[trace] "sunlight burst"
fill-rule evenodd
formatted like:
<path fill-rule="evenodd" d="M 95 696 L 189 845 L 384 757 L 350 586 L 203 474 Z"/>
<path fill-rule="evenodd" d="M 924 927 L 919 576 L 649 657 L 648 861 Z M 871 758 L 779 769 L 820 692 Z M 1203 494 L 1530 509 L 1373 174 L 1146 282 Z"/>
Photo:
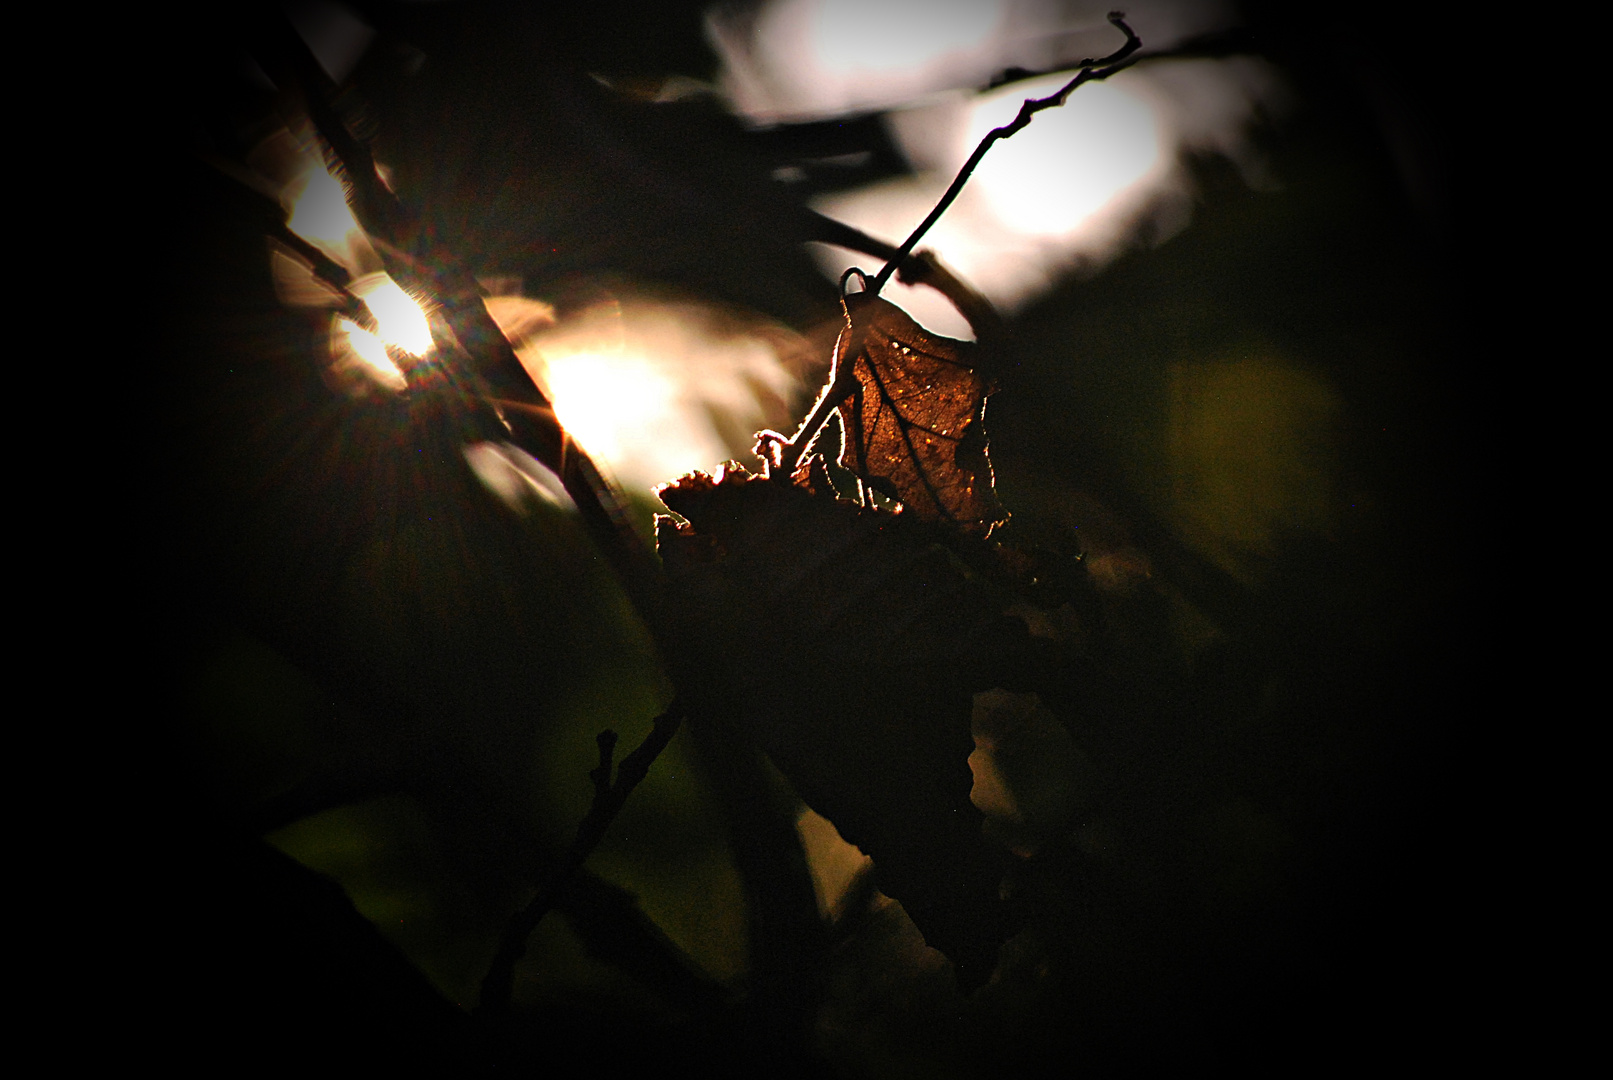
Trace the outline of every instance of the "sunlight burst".
<path fill-rule="evenodd" d="M 783 330 L 758 323 L 734 324 L 732 317 L 699 305 L 627 298 L 606 302 L 549 326 L 540 317 L 522 334 L 522 308 L 512 304 L 489 305 L 491 314 L 517 342 L 516 353 L 552 402 L 560 421 L 585 449 L 629 488 L 644 490 L 696 468 L 749 452 L 755 430 L 785 422 L 800 387 L 780 355 L 797 347 Z"/>
<path fill-rule="evenodd" d="M 386 343 L 379 337 L 346 318 L 338 317 L 336 323 L 337 335 L 349 352 L 364 364 L 364 373 L 389 388 L 400 391 L 406 388 L 406 378 L 387 353 Z"/>
<path fill-rule="evenodd" d="M 426 355 L 434 345 L 429 321 L 420 304 L 383 271 L 374 268 L 380 263 L 347 202 L 345 187 L 316 156 L 304 150 L 302 170 L 285 190 L 284 200 L 290 212 L 287 226 L 356 276 L 347 290 L 364 304 L 375 321 L 373 332 L 345 317 L 332 316 L 332 344 L 337 366 L 362 373 L 367 379 L 395 392 L 407 387 L 406 377 L 388 353 L 388 346 L 417 357 Z M 322 307 L 328 295 L 322 290 L 308 288 L 305 271 L 297 272 L 283 258 L 274 264 L 282 295 L 306 297 Z"/>
<path fill-rule="evenodd" d="M 425 355 L 432 347 L 432 337 L 429 322 L 419 303 L 386 274 L 380 273 L 365 276 L 352 284 L 351 291 L 362 300 L 375 318 L 382 338 L 389 343 L 417 357 Z"/>

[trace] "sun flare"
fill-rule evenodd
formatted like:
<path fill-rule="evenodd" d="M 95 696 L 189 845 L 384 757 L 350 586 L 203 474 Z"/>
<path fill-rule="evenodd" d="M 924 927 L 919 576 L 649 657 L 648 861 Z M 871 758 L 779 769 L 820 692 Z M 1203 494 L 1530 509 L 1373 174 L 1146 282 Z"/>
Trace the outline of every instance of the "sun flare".
<path fill-rule="evenodd" d="M 341 345 L 345 345 L 345 351 L 356 357 L 365 366 L 364 373 L 390 389 L 401 391 L 406 388 L 407 382 L 402 372 L 388 355 L 386 342 L 379 337 L 346 318 L 337 317 L 335 326 L 336 336 Z"/>
<path fill-rule="evenodd" d="M 391 391 L 406 389 L 407 379 L 389 352 L 389 348 L 419 358 L 431 351 L 433 339 L 429 320 L 420 303 L 378 266 L 379 260 L 347 203 L 345 187 L 317 157 L 304 151 L 301 169 L 285 189 L 284 200 L 290 212 L 287 227 L 343 266 L 355 278 L 347 290 L 363 303 L 373 321 L 373 329 L 362 326 L 348 317 L 332 315 L 332 351 L 336 366 L 359 374 Z M 315 306 L 336 303 L 327 290 L 307 288 L 312 281 L 306 270 L 283 258 L 272 263 L 278 281 L 282 297 L 305 297 Z"/>
<path fill-rule="evenodd" d="M 352 284 L 351 291 L 361 299 L 374 317 L 382 340 L 417 357 L 425 355 L 432 347 L 432 336 L 429 321 L 419 303 L 385 273 L 365 276 Z"/>
<path fill-rule="evenodd" d="M 750 451 L 753 431 L 785 422 L 800 386 L 782 358 L 795 347 L 779 329 L 753 325 L 738 327 L 702 306 L 631 298 L 609 302 L 551 324 L 552 309 L 529 300 L 489 305 L 490 312 L 516 344 L 517 355 L 552 402 L 563 425 L 591 455 L 627 486 L 642 491 L 685 472 Z M 539 318 L 526 318 L 525 309 L 534 308 Z"/>

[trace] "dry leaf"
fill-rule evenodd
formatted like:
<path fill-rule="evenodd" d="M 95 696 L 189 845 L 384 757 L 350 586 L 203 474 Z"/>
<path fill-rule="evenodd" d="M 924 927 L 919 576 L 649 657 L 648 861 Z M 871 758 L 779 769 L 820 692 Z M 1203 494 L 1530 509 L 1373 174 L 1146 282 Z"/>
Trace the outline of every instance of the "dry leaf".
<path fill-rule="evenodd" d="M 862 292 L 845 297 L 849 322 L 836 345 L 834 382 L 844 384 L 849 363 L 857 386 L 839 408 L 845 439 L 840 464 L 858 475 L 866 484 L 897 500 L 921 519 L 948 522 L 967 533 L 984 536 L 1008 517 L 995 495 L 983 424 L 984 404 L 992 387 L 975 368 L 975 344 L 928 333 L 896 305 Z"/>

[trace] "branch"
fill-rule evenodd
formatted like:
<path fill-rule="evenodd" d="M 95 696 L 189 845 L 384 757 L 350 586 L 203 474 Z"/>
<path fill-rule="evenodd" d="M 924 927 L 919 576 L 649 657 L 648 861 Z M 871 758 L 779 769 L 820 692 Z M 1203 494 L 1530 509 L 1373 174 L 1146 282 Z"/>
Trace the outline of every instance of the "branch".
<path fill-rule="evenodd" d="M 1027 100 L 1012 123 L 992 130 L 982 140 L 935 207 L 898 250 L 897 256 L 889 261 L 868 287 L 877 296 L 897 266 L 904 262 L 917 243 L 952 204 L 986 153 L 996 141 L 1010 137 L 1027 126 L 1036 113 L 1051 107 L 1062 106 L 1073 91 L 1085 82 L 1102 80 L 1131 65 L 1130 57 L 1141 47 L 1141 42 L 1119 12 L 1110 12 L 1109 21 L 1126 35 L 1126 43 L 1113 53 L 1103 58 L 1084 60 L 1078 65 L 1082 70 L 1061 89 L 1045 98 Z"/>
<path fill-rule="evenodd" d="M 1164 60 L 1197 59 L 1223 59 L 1257 52 L 1259 43 L 1246 29 L 1236 28 L 1195 36 L 1169 48 L 1139 52 L 1131 58 L 1132 65 Z M 1081 61 L 1076 63 L 1063 63 L 1044 69 L 1028 69 L 1016 66 L 1005 69 L 994 76 L 981 92 L 991 91 L 1014 83 L 1038 79 L 1089 65 L 1093 61 Z"/>
<path fill-rule="evenodd" d="M 418 285 L 435 300 L 470 364 L 464 375 L 473 398 L 519 404 L 524 408 L 499 410 L 512 441 L 554 471 L 577 506 L 591 537 L 609 559 L 654 636 L 662 618 L 660 564 L 632 527 L 625 502 L 586 452 L 559 423 L 548 397 L 534 384 L 483 303 L 481 290 L 466 264 L 422 229 L 400 199 L 382 182 L 370 149 L 349 131 L 331 104 L 337 89 L 289 23 L 280 18 L 267 27 L 270 45 L 261 65 L 289 97 L 296 96 L 350 188 L 352 210 L 394 276 Z"/>
<path fill-rule="evenodd" d="M 344 303 L 360 303 L 346 291 L 352 280 L 349 271 L 289 228 L 285 209 L 269 188 L 269 183 L 242 166 L 212 154 L 203 154 L 201 159 L 219 174 L 234 182 L 229 184 L 218 183 L 217 190 L 226 197 L 232 208 L 262 229 L 269 238 L 306 263 L 315 277 L 343 297 Z"/>
<path fill-rule="evenodd" d="M 331 104 L 336 91 L 301 40 L 282 19 L 273 26 L 267 68 L 282 90 L 301 90 L 300 102 L 285 102 L 289 121 L 297 123 L 299 103 L 325 147 L 332 167 L 350 184 L 352 210 L 391 274 L 437 303 L 452 337 L 438 336 L 438 350 L 449 377 L 485 415 L 498 415 L 514 442 L 556 472 L 577 507 L 589 532 L 613 564 L 628 593 L 665 653 L 677 642 L 665 632 L 660 565 L 633 529 L 622 499 L 588 455 L 565 431 L 545 394 L 532 381 L 484 304 L 481 291 L 466 265 L 416 224 L 410 211 L 383 182 L 368 148 L 348 130 Z M 643 744 L 622 762 L 614 785 L 609 780 L 617 736 L 607 731 L 599 737 L 600 764 L 591 773 L 595 796 L 569 851 L 528 905 L 512 917 L 482 986 L 480 1011 L 491 1015 L 509 1011 L 515 969 L 531 933 L 564 892 L 684 718 L 679 705 L 658 718 Z M 282 218 L 264 224 L 275 235 L 288 232 Z M 464 359 L 463 372 L 451 365 L 455 357 Z M 328 269 L 310 257 L 316 273 Z"/>
<path fill-rule="evenodd" d="M 987 298 L 948 268 L 932 250 L 920 250 L 898 261 L 896 276 L 903 284 L 922 284 L 934 289 L 947 298 L 969 323 L 978 340 L 985 341 L 1001 335 L 1005 329 L 1001 317 Z M 805 239 L 837 246 L 890 261 L 897 260 L 901 252 L 898 247 L 815 211 L 808 210 Z"/>
<path fill-rule="evenodd" d="M 602 839 L 634 788 L 646 777 L 649 767 L 677 732 L 685 716 L 681 704 L 677 702 L 656 719 L 652 730 L 642 743 L 620 763 L 614 785 L 609 780 L 611 761 L 618 736 L 608 730 L 598 735 L 599 765 L 589 773 L 595 788 L 591 806 L 578 827 L 576 836 L 566 855 L 531 901 L 511 918 L 501 938 L 499 948 L 482 983 L 478 1012 L 487 1016 L 508 1013 L 513 992 L 514 968 L 525 952 L 528 938 Z"/>
<path fill-rule="evenodd" d="M 690 719 L 690 749 L 722 812 L 731 852 L 746 892 L 750 938 L 749 1005 L 751 1021 L 769 1040 L 778 1039 L 789 1058 L 810 1054 L 810 1031 L 820 992 L 828 943 L 794 810 L 777 798 L 765 759 L 753 741 L 721 718 L 700 715 Z"/>
<path fill-rule="evenodd" d="M 205 153 L 202 158 L 217 171 L 235 182 L 223 189 L 236 210 L 263 230 L 267 238 L 285 257 L 301 262 L 315 280 L 327 287 L 335 303 L 334 308 L 359 327 L 379 336 L 380 328 L 373 312 L 351 289 L 352 275 L 347 269 L 289 227 L 286 210 L 278 198 L 267 190 L 268 183 L 237 164 Z M 387 355 L 404 375 L 410 390 L 417 387 L 422 368 L 411 355 L 390 344 L 385 344 Z M 489 438 L 504 438 L 506 431 L 488 431 Z"/>

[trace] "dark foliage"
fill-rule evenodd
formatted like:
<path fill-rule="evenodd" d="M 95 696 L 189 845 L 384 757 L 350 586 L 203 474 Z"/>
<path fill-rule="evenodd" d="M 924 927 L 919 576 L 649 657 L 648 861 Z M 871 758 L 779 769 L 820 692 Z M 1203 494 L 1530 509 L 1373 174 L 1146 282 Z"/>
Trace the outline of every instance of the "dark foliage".
<path fill-rule="evenodd" d="M 691 665 L 699 680 L 686 689 L 696 715 L 709 715 L 756 740 L 805 800 L 873 860 L 880 889 L 901 902 L 929 943 L 956 961 L 964 984 L 973 990 L 989 977 L 1008 926 L 997 900 L 1003 865 L 981 836 L 982 816 L 970 801 L 970 719 L 973 693 L 997 686 L 1028 644 L 1024 623 L 1000 616 L 1006 600 L 964 574 L 930 532 L 899 515 L 859 507 L 838 499 L 825 481 L 817 492 L 730 470 L 713 479 L 698 473 L 660 491 L 660 499 L 689 522 L 679 529 L 662 518 L 659 544 L 688 639 L 701 643 Z"/>
<path fill-rule="evenodd" d="M 226 19 L 196 52 L 153 46 L 141 70 L 140 164 L 153 226 L 99 239 L 143 271 L 137 387 L 118 430 L 135 554 L 120 584 L 129 656 L 111 732 L 114 887 L 83 919 L 79 939 L 133 941 L 128 961 L 77 962 L 81 1015 L 118 1014 L 127 1046 L 195 1067 L 246 1069 L 268 1062 L 624 1073 L 686 1067 L 733 1075 L 1130 1073 L 1166 1067 L 1321 1067 L 1440 1055 L 1466 908 L 1450 780 L 1486 711 L 1471 693 L 1469 537 L 1455 528 L 1465 495 L 1462 287 L 1453 239 L 1466 222 L 1450 188 L 1452 80 L 1428 55 L 1436 20 L 1390 27 L 1363 49 L 1347 22 L 1249 4 L 1237 44 L 1272 60 L 1294 87 L 1299 109 L 1262 143 L 1281 190 L 1253 192 L 1217 158 L 1192 162 L 1198 206 L 1185 232 L 1062 283 L 1019 316 L 992 357 L 992 463 L 1012 521 L 995 532 L 1075 581 L 1027 618 L 1068 676 L 1036 686 L 1047 709 L 1005 705 L 990 727 L 998 767 L 1027 793 L 1056 758 L 1047 831 L 982 845 L 969 795 L 969 693 L 987 686 L 1027 687 L 1002 592 L 888 513 L 837 503 L 821 460 L 806 489 L 732 475 L 666 493 L 690 527 L 668 541 L 668 568 L 712 654 L 704 710 L 650 773 L 606 852 L 648 870 L 629 883 L 587 869 L 558 895 L 545 964 L 590 978 L 534 976 L 505 1024 L 480 1023 L 453 991 L 482 972 L 505 920 L 564 859 L 598 729 L 643 730 L 668 697 L 654 651 L 588 537 L 559 511 L 521 519 L 485 496 L 458 451 L 477 425 L 454 405 L 337 399 L 312 366 L 326 323 L 284 309 L 267 278 L 263 226 L 195 152 L 242 155 L 268 103 L 239 72 L 258 31 Z M 823 342 L 839 317 L 835 292 L 802 251 L 821 227 L 771 170 L 866 150 L 864 179 L 902 168 L 878 123 L 751 133 L 707 104 L 633 101 L 634 80 L 711 72 L 692 6 L 625 2 L 562 15 L 510 5 L 360 5 L 382 39 L 352 80 L 369 111 L 359 118 L 427 232 L 484 273 L 522 274 L 529 293 L 575 299 L 640 281 L 768 314 Z M 1331 387 L 1325 523 L 1281 515 L 1255 545 L 1207 541 L 1172 514 L 1184 481 L 1171 393 L 1238 396 L 1269 404 L 1293 386 Z M 689 900 L 647 913 L 657 882 L 705 860 L 731 867 L 736 886 L 700 898 L 749 943 L 741 977 L 717 978 L 663 927 Z M 883 862 L 827 919 L 815 909 L 794 820 L 797 794 Z M 386 838 L 339 887 L 262 839 L 345 813 L 349 834 Z M 923 959 L 902 913 L 874 896 L 875 882 L 970 966 L 1007 936 L 996 980 L 969 999 Z M 887 468 L 890 439 L 863 384 L 843 462 L 922 504 Z M 431 894 L 432 915 L 378 920 L 364 883 L 385 878 Z M 880 621 L 937 582 L 958 601 L 905 625 Z M 986 483 L 946 513 L 968 524 L 1001 519 Z M 1207 501 L 1259 485 L 1260 466 L 1238 458 Z M 984 388 L 971 383 L 954 413 L 978 423 Z M 1013 925 L 988 897 L 1005 871 Z M 745 731 L 775 758 L 793 791 L 746 745 Z"/>

